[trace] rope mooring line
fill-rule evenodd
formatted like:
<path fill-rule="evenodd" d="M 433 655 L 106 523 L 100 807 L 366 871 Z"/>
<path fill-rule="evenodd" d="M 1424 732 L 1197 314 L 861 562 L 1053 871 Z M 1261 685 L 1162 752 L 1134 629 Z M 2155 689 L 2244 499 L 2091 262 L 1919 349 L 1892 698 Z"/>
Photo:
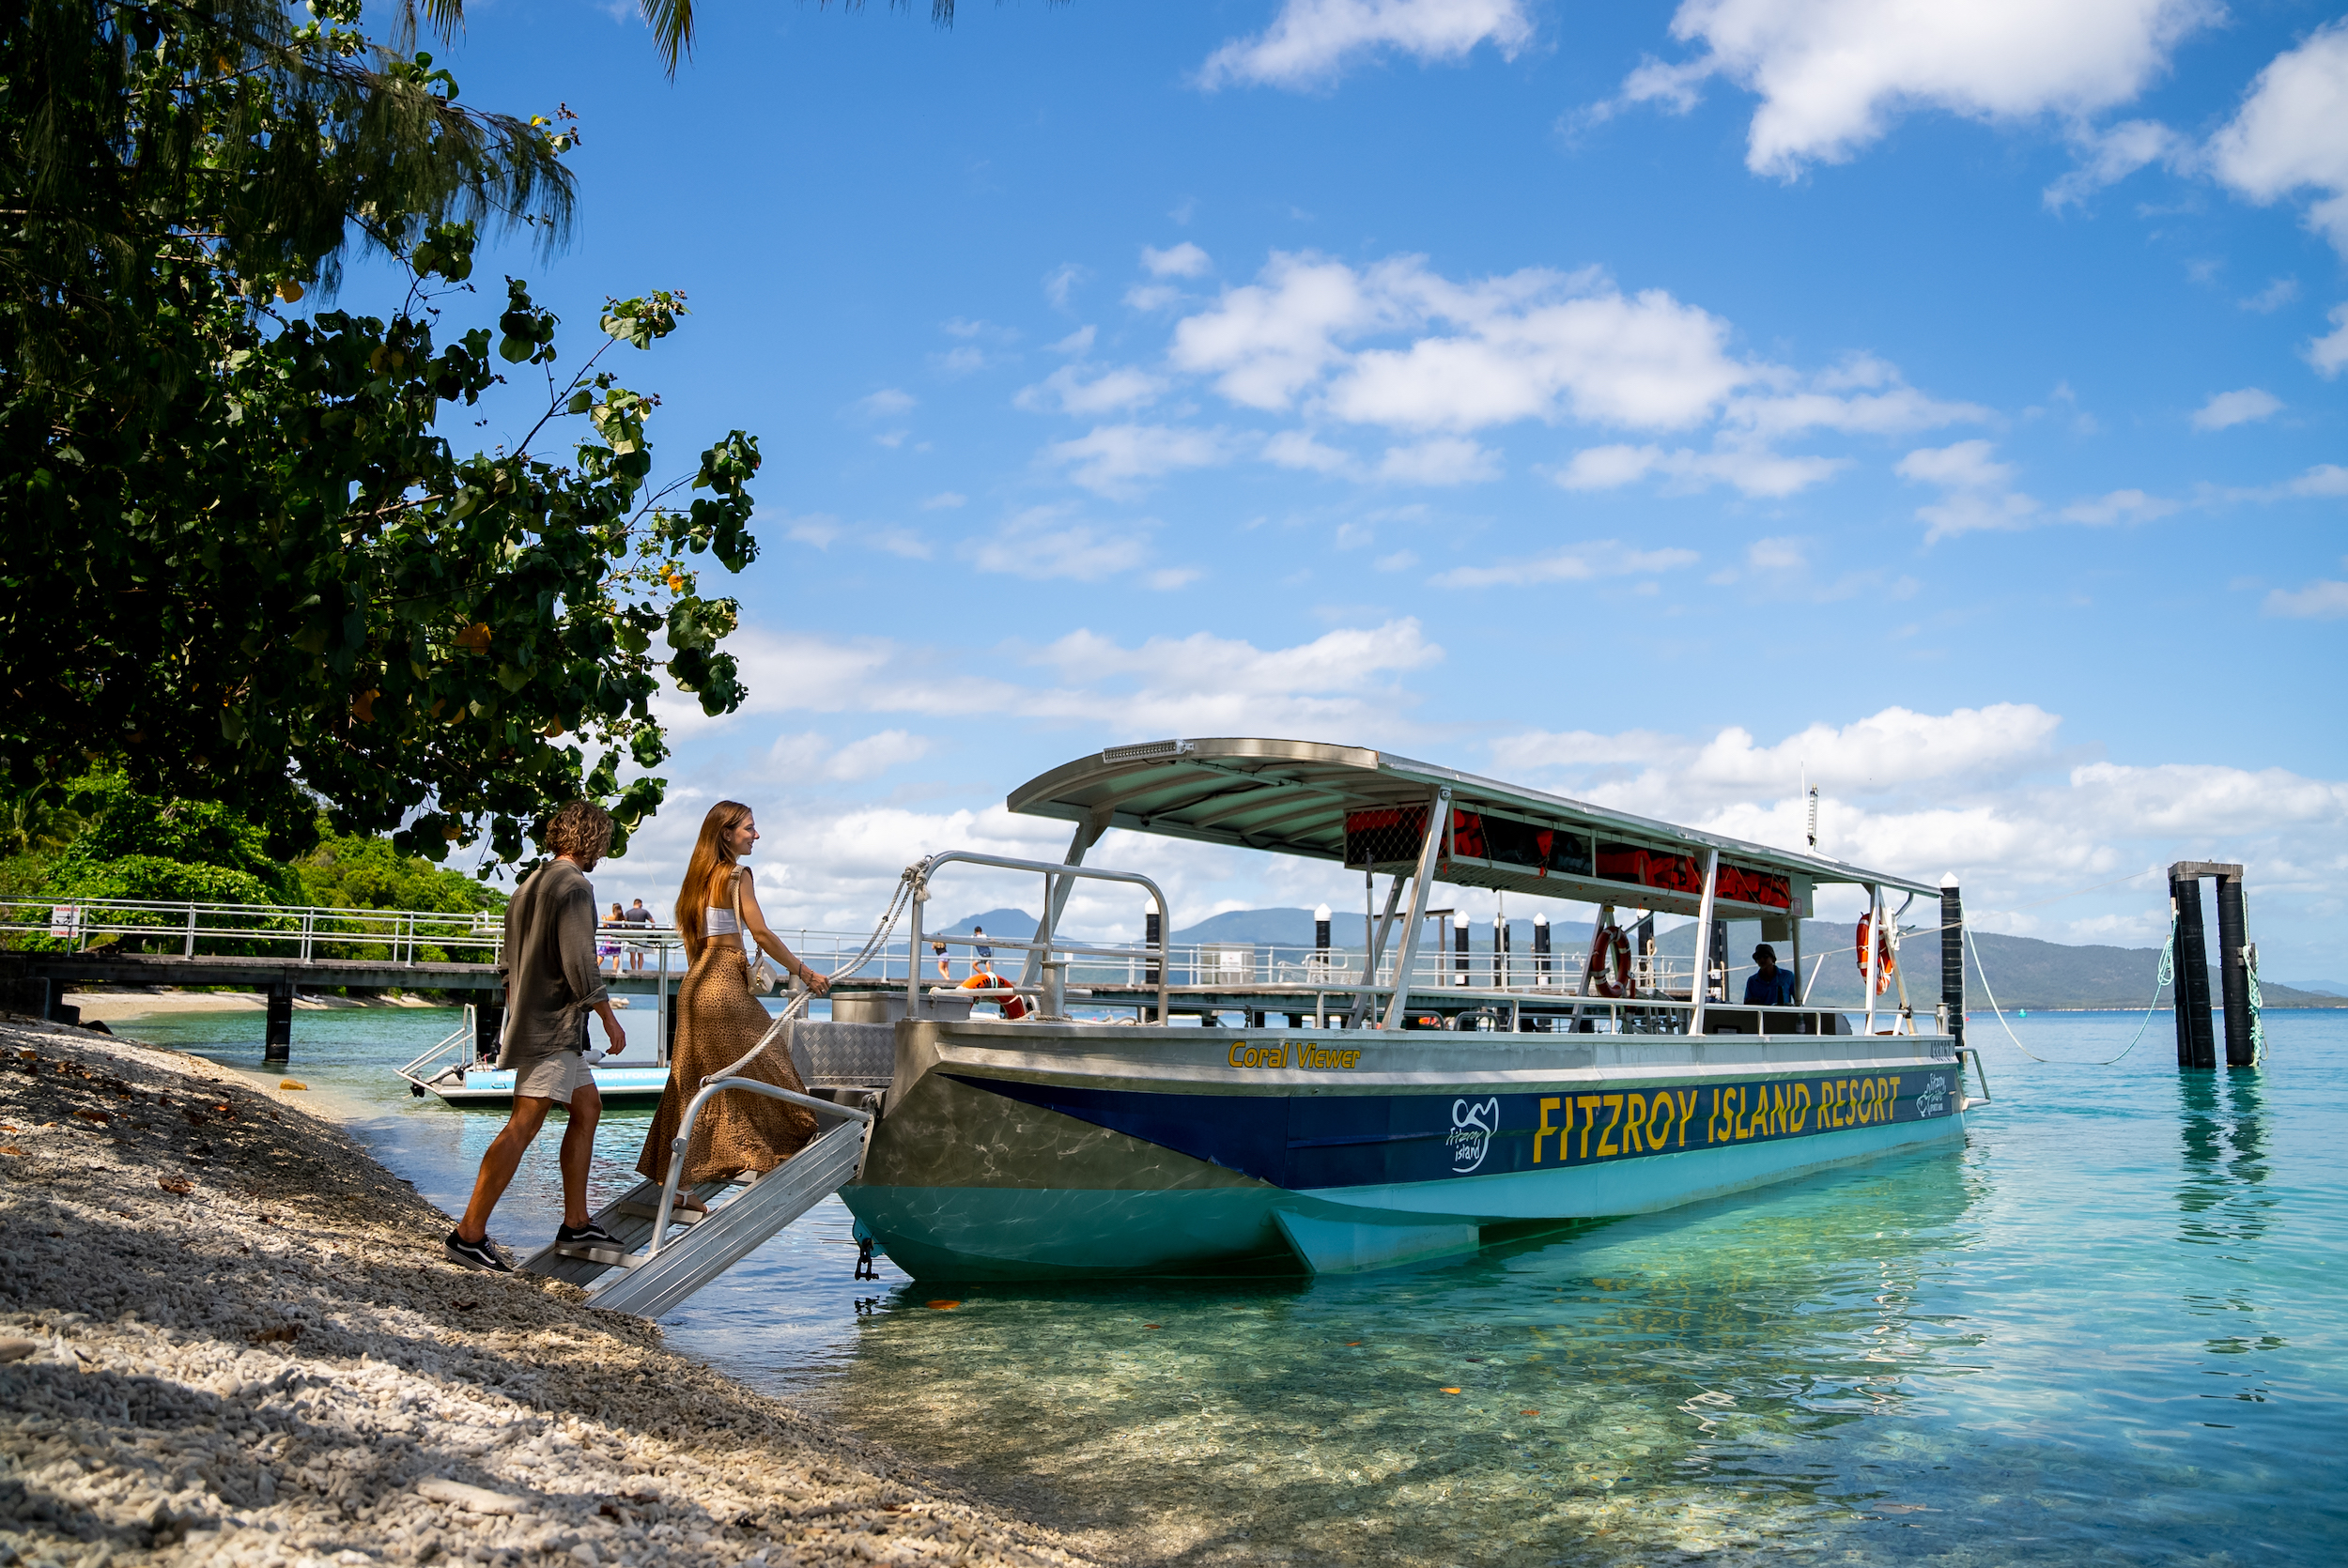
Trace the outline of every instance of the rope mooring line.
<path fill-rule="evenodd" d="M 2047 1065 L 2103 1066 L 2115 1064 L 2131 1053 L 2141 1040 L 2156 1007 L 2161 991 L 2174 982 L 2175 923 L 2172 919 L 2171 930 L 2160 956 L 2153 995 L 2135 1036 L 2120 1054 L 2104 1061 L 2076 1062 L 2041 1057 L 2021 1043 L 1996 1000 L 1985 973 L 1972 931 L 1969 928 L 1964 933 L 1986 998 L 2014 1047 L 2032 1060 Z M 2256 1005 L 2253 1001 L 2254 1036 L 2256 1039 Z M 2255 977 L 2251 982 L 2255 998 Z"/>

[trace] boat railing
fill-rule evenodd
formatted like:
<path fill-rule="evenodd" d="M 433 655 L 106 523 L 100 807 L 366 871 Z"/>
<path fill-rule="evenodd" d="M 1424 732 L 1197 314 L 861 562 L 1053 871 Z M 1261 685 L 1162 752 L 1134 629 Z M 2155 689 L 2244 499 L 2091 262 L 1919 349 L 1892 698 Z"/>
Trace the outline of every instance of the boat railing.
<path fill-rule="evenodd" d="M 1135 956 L 1130 948 L 1068 942 L 1056 936 L 1053 927 L 1076 880 L 1131 884 L 1145 889 L 1157 908 L 1159 939 L 1142 957 L 1152 963 L 1141 983 L 1156 992 L 1156 1020 L 1166 1020 L 1170 965 L 1166 933 L 1170 930 L 1170 909 L 1163 892 L 1152 880 L 1141 874 L 1061 863 L 1046 863 L 965 851 L 950 851 L 929 856 L 916 869 L 917 881 L 909 903 L 907 948 L 909 960 L 923 949 L 922 913 L 937 872 L 950 864 L 1042 874 L 1043 915 L 1032 939 L 966 936 L 932 939 L 971 945 L 997 945 L 1027 951 L 1031 961 L 1020 978 L 1024 985 L 1040 974 L 1043 983 L 1043 1017 L 1062 1017 L 1069 964 L 1085 959 L 1128 961 Z M 905 979 L 907 1018 L 929 1017 L 917 963 L 909 961 Z"/>

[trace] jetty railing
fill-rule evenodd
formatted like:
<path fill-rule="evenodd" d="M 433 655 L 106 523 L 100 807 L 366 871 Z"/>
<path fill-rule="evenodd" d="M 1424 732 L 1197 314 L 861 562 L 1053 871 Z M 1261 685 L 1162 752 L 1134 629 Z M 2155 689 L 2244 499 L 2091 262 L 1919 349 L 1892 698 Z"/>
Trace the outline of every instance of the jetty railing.
<path fill-rule="evenodd" d="M 81 952 L 101 945 L 134 953 L 270 957 L 306 962 L 318 959 L 355 958 L 399 963 L 463 961 L 495 962 L 502 941 L 502 920 L 493 913 L 107 899 L 0 900 L 0 934 L 18 949 Z"/>
<path fill-rule="evenodd" d="M 503 922 L 497 913 L 103 899 L 0 900 L 0 945 L 70 953 L 104 946 L 119 952 L 180 956 L 247 956 L 297 961 L 350 959 L 402 964 L 500 961 Z M 1391 943 L 1367 976 L 1362 948 L 1237 941 L 1181 944 L 1072 939 L 1064 930 L 1026 937 L 957 931 L 893 940 L 843 980 L 891 987 L 960 982 L 980 967 L 1000 975 L 996 955 L 1045 953 L 1062 987 L 1081 1004 L 1092 991 L 1306 989 L 1333 993 L 1394 990 L 1398 982 Z M 1408 982 L 1413 992 L 1438 991 L 1473 1004 L 1580 999 L 1587 1016 L 1617 1020 L 1623 1002 L 1647 1007 L 1689 1007 L 1697 967 L 1695 957 L 1640 953 L 1631 957 L 1630 997 L 1610 1000 L 1584 990 L 1585 949 L 1563 947 L 1545 953 L 1480 948 L 1465 954 L 1430 945 L 1419 947 Z M 682 936 L 673 927 L 613 923 L 597 930 L 602 966 L 612 977 L 651 982 L 665 973 L 672 982 L 685 971 Z M 784 928 L 775 933 L 809 964 L 830 972 L 864 951 L 867 934 L 813 928 Z M 1007 976 L 1023 990 L 1042 990 L 1025 974 Z M 1086 877 L 1086 869 L 1053 866 L 1053 875 Z M 1634 1018 L 1621 1024 L 1629 1032 L 1647 1026 Z M 1711 988 L 1722 991 L 1723 976 L 1715 969 Z"/>

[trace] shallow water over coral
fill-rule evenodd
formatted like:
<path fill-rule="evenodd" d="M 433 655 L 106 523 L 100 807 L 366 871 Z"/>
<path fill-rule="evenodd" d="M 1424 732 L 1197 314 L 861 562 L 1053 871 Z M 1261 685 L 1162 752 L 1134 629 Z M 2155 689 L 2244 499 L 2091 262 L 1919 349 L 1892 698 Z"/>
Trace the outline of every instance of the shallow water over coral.
<path fill-rule="evenodd" d="M 1972 1114 L 1962 1150 L 1907 1157 L 1661 1215 L 1598 1225 L 1436 1268 L 1342 1280 L 1062 1287 L 852 1283 L 844 1210 L 825 1205 L 669 1321 L 673 1343 L 1069 1528 L 1112 1531 L 1135 1558 L 1187 1561 L 1604 1564 L 1795 1555 L 1799 1560 L 2235 1563 L 2334 1560 L 2348 1549 L 2348 1298 L 2336 1284 L 2348 1253 L 2348 1116 L 2333 1085 L 2348 1060 L 2348 1014 L 2270 1013 L 2265 1071 L 2179 1076 L 2163 1014 L 2127 1060 L 2091 1068 L 2126 1044 L 2141 1015 L 2036 1016 L 2015 1026 L 2055 1067 L 2029 1063 L 1980 1019 L 1998 1101 Z M 383 1095 L 364 1130 L 391 1164 L 445 1204 L 458 1201 L 496 1122 Z M 552 1198 L 550 1137 L 525 1172 L 506 1231 L 535 1221 Z M 641 1138 L 641 1115 L 611 1121 L 597 1170 L 617 1181 Z M 384 1053 L 354 1048 L 347 1073 L 312 1046 L 310 1082 L 379 1074 Z"/>

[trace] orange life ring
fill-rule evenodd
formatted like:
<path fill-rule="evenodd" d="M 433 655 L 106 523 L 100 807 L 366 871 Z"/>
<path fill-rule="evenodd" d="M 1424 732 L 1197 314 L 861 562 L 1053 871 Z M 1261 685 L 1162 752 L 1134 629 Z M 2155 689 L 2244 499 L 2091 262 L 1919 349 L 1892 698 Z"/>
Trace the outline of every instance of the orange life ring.
<path fill-rule="evenodd" d="M 1633 970 L 1629 937 L 1619 926 L 1599 927 L 1594 933 L 1585 974 L 1587 988 L 1604 998 L 1622 998 L 1630 992 Z"/>
<path fill-rule="evenodd" d="M 1879 996 L 1890 989 L 1896 967 L 1889 928 L 1877 935 L 1878 964 L 1877 977 L 1876 992 Z M 1856 962 L 1862 980 L 1862 991 L 1868 964 L 1868 945 L 1872 923 L 1872 915 L 1862 915 L 1857 926 L 1855 948 Z"/>
<path fill-rule="evenodd" d="M 1009 990 L 1011 983 L 988 970 L 974 971 L 957 989 L 992 990 Z M 1008 1021 L 1017 1021 L 1025 1018 L 1029 1010 L 1026 999 L 1014 991 L 1008 995 L 996 999 L 1003 1018 Z"/>

